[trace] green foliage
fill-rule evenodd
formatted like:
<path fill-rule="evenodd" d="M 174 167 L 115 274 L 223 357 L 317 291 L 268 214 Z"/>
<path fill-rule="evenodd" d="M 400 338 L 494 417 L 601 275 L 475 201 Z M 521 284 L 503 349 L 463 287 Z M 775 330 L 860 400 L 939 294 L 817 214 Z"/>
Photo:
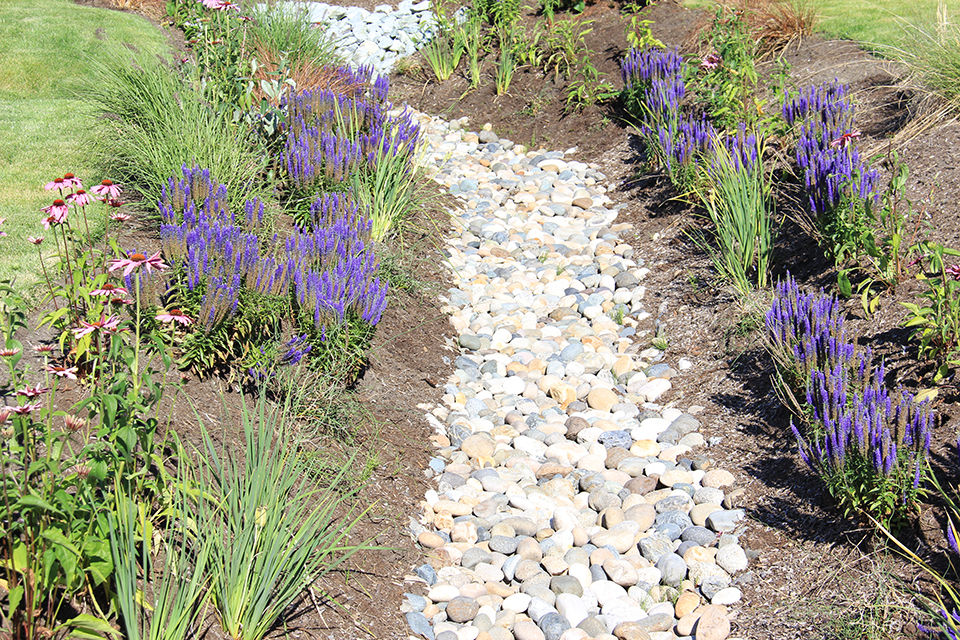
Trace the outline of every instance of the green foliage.
<path fill-rule="evenodd" d="M 499 27 L 511 26 L 518 21 L 522 7 L 522 0 L 474 0 L 473 5 L 474 11 L 490 24 Z"/>
<path fill-rule="evenodd" d="M 865 313 L 873 313 L 881 302 L 877 291 L 894 289 L 905 276 L 907 257 L 914 250 L 918 227 L 908 228 L 908 222 L 917 217 L 903 191 L 908 177 L 908 168 L 893 151 L 886 163 L 891 170 L 890 179 L 876 206 L 873 199 L 856 200 L 852 203 L 841 205 L 834 216 L 840 222 L 824 227 L 833 246 L 832 252 L 838 262 L 838 288 L 845 297 L 853 294 L 852 276 L 860 276 L 857 288 Z"/>
<path fill-rule="evenodd" d="M 522 42 L 522 35 L 516 27 L 512 26 L 502 26 L 498 29 L 499 47 L 499 56 L 495 70 L 496 95 L 503 95 L 509 90 L 517 65 L 516 51 L 518 44 Z"/>
<path fill-rule="evenodd" d="M 772 203 L 770 179 L 763 166 L 764 144 L 761 138 L 756 141 L 756 160 L 751 163 L 736 159 L 721 138 L 714 139 L 714 160 L 701 171 L 701 180 L 694 182 L 694 191 L 712 222 L 712 231 L 717 248 L 708 246 L 715 267 L 720 274 L 731 282 L 741 294 L 746 295 L 754 285 L 762 289 L 769 284 L 769 271 L 773 255 Z"/>
<path fill-rule="evenodd" d="M 472 88 L 479 88 L 481 80 L 481 54 L 484 50 L 487 35 L 483 28 L 482 18 L 474 11 L 470 11 L 467 20 L 459 25 L 460 35 L 459 37 L 467 57 L 470 82 Z"/>
<path fill-rule="evenodd" d="M 901 303 L 909 312 L 902 325 L 912 329 L 912 338 L 919 342 L 918 357 L 933 362 L 937 368 L 933 380 L 939 383 L 960 361 L 960 278 L 960 267 L 955 263 L 960 262 L 960 251 L 930 242 L 920 244 L 924 272 L 917 275 L 926 288 L 919 295 L 924 301 L 920 303 Z"/>
<path fill-rule="evenodd" d="M 206 330 L 194 330 L 184 335 L 178 346 L 180 356 L 177 363 L 179 368 L 193 370 L 201 374 L 210 372 L 233 373 L 262 368 L 264 362 L 276 360 L 275 346 L 266 353 L 263 345 L 274 345 L 281 335 L 281 322 L 288 308 L 285 300 L 277 296 L 260 294 L 245 288 L 239 294 L 237 312 Z M 198 286 L 187 298 L 178 303 L 190 318 L 199 318 L 203 288 Z M 176 289 L 181 292 L 187 291 L 187 287 L 183 286 Z"/>
<path fill-rule="evenodd" d="M 195 537 L 195 505 L 187 495 L 188 465 L 181 459 L 178 475 L 179 485 L 171 488 L 172 502 L 163 534 L 154 535 L 150 516 L 152 504 L 137 501 L 118 486 L 115 495 L 115 503 L 109 516 L 111 553 L 115 568 L 114 578 L 116 607 L 121 616 L 127 640 L 186 640 L 198 635 L 205 600 L 211 542 Z M 158 572 L 153 564 L 157 558 L 162 558 L 162 569 Z"/>
<path fill-rule="evenodd" d="M 661 48 L 665 48 L 664 43 L 653 36 L 651 26 L 655 21 L 644 19 L 634 11 L 630 16 L 629 24 L 626 29 L 626 36 L 629 47 L 637 49 L 645 49 L 653 47 Z"/>
<path fill-rule="evenodd" d="M 284 61 L 287 67 L 297 67 L 305 65 L 319 67 L 337 62 L 337 57 L 333 40 L 322 30 L 311 23 L 307 7 L 289 3 L 281 4 L 263 3 L 250 8 L 249 16 L 252 20 L 246 25 L 247 40 L 252 44 L 252 48 L 261 47 L 273 54 L 276 58 Z"/>
<path fill-rule="evenodd" d="M 422 174 L 414 163 L 404 154 L 393 154 L 386 152 L 381 147 L 376 150 L 377 158 L 372 170 L 359 172 L 351 177 L 351 192 L 356 201 L 366 213 L 372 222 L 371 236 L 374 241 L 380 242 L 387 238 L 389 234 L 396 232 L 407 218 L 423 204 Z"/>
<path fill-rule="evenodd" d="M 760 111 L 755 95 L 758 78 L 755 66 L 756 43 L 750 34 L 748 24 L 741 13 L 718 9 L 707 39 L 708 45 L 712 50 L 709 54 L 720 58 L 715 67 L 705 59 L 701 68 L 703 72 L 696 79 L 696 93 L 703 109 L 718 128 L 733 130 L 741 123 L 752 124 L 756 121 Z"/>
<path fill-rule="evenodd" d="M 269 411 L 262 396 L 251 413 L 245 405 L 242 412 L 245 446 L 242 454 L 217 451 L 208 433 L 204 432 L 205 451 L 199 481 L 209 499 L 198 502 L 197 525 L 199 539 L 209 540 L 212 546 L 210 561 L 212 602 L 228 635 L 239 640 L 260 640 L 269 632 L 296 598 L 322 575 L 368 545 L 348 545 L 347 538 L 363 512 L 357 514 L 354 499 L 358 487 L 343 487 L 340 483 L 350 465 L 349 460 L 328 488 L 322 488 L 312 480 L 295 442 L 290 442 L 288 407 Z M 346 515 L 337 514 L 346 506 Z"/>
<path fill-rule="evenodd" d="M 554 13 L 558 11 L 570 11 L 576 13 L 582 13 L 585 8 L 585 0 L 540 0 L 540 4 L 541 12 L 552 22 L 554 18 Z"/>
<path fill-rule="evenodd" d="M 0 521 L 4 523 L 1 557 L 8 596 L 7 610 L 0 615 L 16 640 L 35 638 L 42 628 L 85 638 L 99 638 L 116 635 L 105 619 L 103 597 L 111 593 L 114 568 L 109 539 L 110 510 L 117 486 L 150 502 L 165 486 L 161 443 L 156 439 L 157 421 L 153 416 L 164 389 L 154 381 L 159 372 L 146 365 L 138 343 L 130 344 L 120 332 L 105 339 L 110 365 L 101 367 L 95 384 L 83 391 L 85 396 L 68 414 L 54 409 L 58 391 L 78 370 L 74 367 L 45 368 L 44 381 L 31 383 L 32 373 L 20 368 L 22 345 L 14 335 L 24 327 L 25 307 L 9 287 L 3 284 L 3 343 L 14 354 L 3 357 L 11 387 L 19 392 L 16 412 L 8 406 L 0 410 L 0 462 L 5 470 L 0 487 Z M 82 599 L 98 614 L 81 614 L 64 621 L 64 616 Z"/>
<path fill-rule="evenodd" d="M 421 54 L 425 59 L 439 82 L 447 80 L 457 68 L 463 55 L 466 51 L 466 33 L 458 24 L 455 17 L 447 14 L 444 6 L 434 4 L 434 14 L 436 22 L 436 32 L 430 40 L 421 50 Z"/>
<path fill-rule="evenodd" d="M 162 186 L 185 165 L 201 165 L 222 178 L 229 189 L 231 207 L 240 210 L 244 201 L 261 193 L 265 182 L 258 177 L 265 166 L 265 154 L 253 146 L 251 132 L 242 125 L 235 125 L 215 110 L 198 88 L 165 62 L 154 57 L 118 49 L 97 63 L 84 94 L 99 116 L 90 144 L 102 171 L 117 181 L 139 191 L 148 203 L 159 201 Z"/>

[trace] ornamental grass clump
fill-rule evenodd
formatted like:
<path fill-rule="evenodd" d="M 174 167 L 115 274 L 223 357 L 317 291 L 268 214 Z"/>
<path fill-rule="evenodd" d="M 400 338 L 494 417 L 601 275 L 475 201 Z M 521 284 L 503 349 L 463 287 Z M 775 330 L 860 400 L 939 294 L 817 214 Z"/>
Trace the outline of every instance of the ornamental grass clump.
<path fill-rule="evenodd" d="M 927 402 L 919 402 L 903 388 L 889 389 L 885 384 L 886 365 L 872 366 L 870 351 L 860 352 L 845 334 L 835 299 L 822 293 L 812 295 L 802 293 L 794 280 L 789 277 L 775 288 L 773 304 L 766 317 L 767 340 L 778 366 L 792 354 L 798 362 L 793 363 L 792 374 L 803 373 L 802 386 L 801 427 L 792 426 L 802 458 L 824 481 L 829 492 L 846 514 L 866 514 L 890 529 L 901 526 L 923 493 L 921 479 L 927 465 L 933 415 Z"/>
<path fill-rule="evenodd" d="M 729 280 L 742 295 L 748 294 L 754 286 L 763 288 L 767 286 L 773 251 L 774 235 L 771 218 L 772 201 L 770 179 L 763 165 L 763 139 L 742 125 L 736 134 L 714 139 L 712 159 L 701 168 L 701 179 L 694 182 L 693 189 L 712 222 L 715 245 L 706 245 L 716 269 L 724 277 Z"/>
<path fill-rule="evenodd" d="M 357 488 L 345 480 L 353 461 L 349 459 L 328 485 L 320 486 L 312 477 L 307 456 L 291 438 L 289 405 L 269 411 L 262 396 L 252 411 L 244 404 L 242 418 L 245 445 L 240 454 L 225 450 L 219 452 L 205 429 L 199 484 L 206 499 L 197 501 L 197 537 L 212 545 L 208 565 L 211 602 L 227 635 L 234 640 L 260 640 L 274 628 L 290 606 L 326 573 L 335 569 L 359 550 L 379 548 L 365 542 L 351 543 L 348 537 L 366 510 L 357 508 Z"/>
<path fill-rule="evenodd" d="M 683 78 L 683 61 L 678 51 L 649 47 L 641 49 L 632 48 L 620 62 L 624 90 L 621 96 L 625 108 L 637 121 L 640 134 L 654 160 L 667 174 L 673 184 L 684 191 L 691 186 L 696 166 L 711 149 L 716 133 L 712 125 L 703 115 L 697 116 L 682 112 L 681 103 L 686 93 L 686 85 Z"/>

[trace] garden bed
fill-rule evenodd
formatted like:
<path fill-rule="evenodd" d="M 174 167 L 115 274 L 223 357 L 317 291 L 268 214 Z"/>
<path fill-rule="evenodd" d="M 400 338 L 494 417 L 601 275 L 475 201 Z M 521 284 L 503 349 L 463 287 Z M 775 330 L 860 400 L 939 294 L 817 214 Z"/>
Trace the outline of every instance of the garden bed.
<path fill-rule="evenodd" d="M 620 209 L 617 221 L 633 225 L 624 235 L 648 268 L 646 308 L 653 314 L 636 332 L 640 350 L 655 336 L 668 342 L 667 357 L 692 359 L 692 375 L 676 378 L 670 402 L 683 408 L 700 404 L 707 455 L 736 475 L 743 490 L 733 501 L 753 520 L 740 542 L 752 554 L 750 570 L 736 581 L 744 596 L 734 619 L 734 637 L 770 638 L 919 637 L 909 597 L 894 588 L 902 582 L 931 595 L 933 586 L 916 578 L 917 568 L 888 551 L 865 522 L 839 516 L 821 481 L 803 467 L 788 425 L 790 418 L 769 381 L 776 371 L 763 346 L 762 329 L 717 277 L 710 258 L 690 236 L 703 226 L 698 213 L 676 195 L 660 174 L 643 174 L 641 143 L 613 101 L 570 109 L 565 84 L 549 73 L 521 67 L 506 94 L 498 96 L 489 82 L 475 90 L 459 72 L 438 85 L 424 63 L 414 62 L 392 77 L 391 99 L 449 120 L 467 116 L 474 131 L 488 122 L 499 136 L 533 148 L 572 149 L 577 160 L 596 163 L 615 188 L 608 193 Z M 343 432 L 317 433 L 311 440 L 321 468 L 334 467 L 357 450 L 365 484 L 359 500 L 372 507 L 354 530 L 354 536 L 391 549 L 353 556 L 345 570 L 326 576 L 316 589 L 298 600 L 289 627 L 274 637 L 403 638 L 409 635 L 399 607 L 408 574 L 422 560 L 407 527 L 429 485 L 424 473 L 433 448 L 424 405 L 438 405 L 455 354 L 450 325 L 437 300 L 446 288 L 439 241 L 447 232 L 445 216 L 440 207 L 420 213 L 395 242 L 391 261 L 403 286 L 395 286 L 357 384 L 333 406 L 355 424 Z M 867 54 L 852 43 L 811 37 L 790 45 L 783 54 L 796 87 L 837 79 L 848 86 L 856 104 L 861 149 L 883 155 L 892 141 L 911 171 L 905 193 L 917 211 L 917 235 L 951 246 L 960 246 L 960 124 L 929 119 L 922 93 L 901 83 L 904 70 Z M 918 363 L 900 303 L 915 301 L 921 285 L 907 278 L 894 291 L 884 292 L 874 313 L 866 315 L 856 297 L 843 303 L 850 329 L 888 363 L 892 379 L 916 391 L 930 386 L 931 366 Z M 200 445 L 196 406 L 225 442 L 238 446 L 243 434 L 221 419 L 241 408 L 232 383 L 183 374 L 190 401 L 177 399 L 167 409 L 168 425 L 186 442 Z M 776 278 L 790 272 L 807 288 L 836 288 L 834 265 L 800 229 L 787 223 L 782 227 L 772 272 Z M 582 17 L 594 21 L 585 41 L 598 72 L 619 87 L 619 61 L 628 47 L 620 3 L 601 1 L 588 5 Z M 657 39 L 686 53 L 699 50 L 698 32 L 710 23 L 710 15 L 664 0 L 642 11 Z M 958 388 L 949 378 L 939 389 L 936 408 L 941 417 L 930 451 L 934 469 L 954 476 Z M 944 516 L 937 507 L 924 507 L 915 527 L 901 536 L 906 545 L 942 560 Z M 124 239 L 152 251 L 160 246 L 159 237 L 144 226 Z M 380 1 L 332 3 L 374 8 Z M 157 19 L 154 3 L 145 3 L 144 13 Z M 797 210 L 797 204 L 783 201 L 781 211 Z M 528 12 L 521 20 L 531 26 L 537 17 Z M 206 636 L 221 637 L 213 624 Z"/>

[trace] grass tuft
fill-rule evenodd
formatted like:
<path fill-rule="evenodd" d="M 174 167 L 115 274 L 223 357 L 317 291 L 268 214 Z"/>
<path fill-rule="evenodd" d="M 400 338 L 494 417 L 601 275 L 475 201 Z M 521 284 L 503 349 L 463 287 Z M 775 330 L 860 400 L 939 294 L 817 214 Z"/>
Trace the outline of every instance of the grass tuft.
<path fill-rule="evenodd" d="M 222 113 L 214 109 L 195 87 L 165 61 L 156 56 L 117 49 L 104 55 L 91 74 L 91 81 L 84 94 L 100 116 L 89 144 L 103 173 L 137 191 L 152 205 L 160 199 L 161 190 L 170 177 L 180 173 L 182 166 L 202 166 L 225 182 L 234 211 L 247 199 L 263 193 L 262 181 L 258 177 L 264 166 L 265 154 L 259 152 L 243 125 L 235 125 Z"/>

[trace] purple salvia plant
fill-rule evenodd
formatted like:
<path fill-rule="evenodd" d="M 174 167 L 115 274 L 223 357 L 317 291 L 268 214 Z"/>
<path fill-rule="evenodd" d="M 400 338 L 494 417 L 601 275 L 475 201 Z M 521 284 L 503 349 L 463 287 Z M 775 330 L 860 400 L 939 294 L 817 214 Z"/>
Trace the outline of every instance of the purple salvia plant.
<path fill-rule="evenodd" d="M 822 293 L 803 293 L 790 275 L 775 288 L 773 303 L 765 318 L 766 338 L 780 366 L 792 359 L 795 382 L 803 385 L 810 428 L 805 435 L 792 425 L 804 462 L 829 482 L 845 482 L 851 472 L 867 473 L 873 485 L 896 493 L 903 504 L 911 503 L 919 490 L 921 472 L 929 452 L 933 415 L 928 403 L 915 401 L 913 396 L 902 388 L 892 391 L 885 384 L 886 365 L 871 366 L 869 350 L 861 352 L 847 336 L 836 298 Z M 844 490 L 854 492 L 864 490 L 853 480 L 854 487 L 844 485 Z"/>
<path fill-rule="evenodd" d="M 376 276 L 378 265 L 370 237 L 371 222 L 361 215 L 356 205 L 345 194 L 324 194 L 311 205 L 311 223 L 305 227 L 298 227 L 286 237 L 264 235 L 260 227 L 263 217 L 263 204 L 258 201 L 247 202 L 243 217 L 236 217 L 226 207 L 226 190 L 214 181 L 207 171 L 183 167 L 183 179 L 168 181 L 159 204 L 162 217 L 161 237 L 165 254 L 174 266 L 182 288 L 201 294 L 201 308 L 197 316 L 211 326 L 233 315 L 237 310 L 242 292 L 247 290 L 266 295 L 284 296 L 313 319 L 317 329 L 325 334 L 327 325 L 343 323 L 351 313 L 373 326 L 378 323 L 386 305 L 387 285 Z"/>
<path fill-rule="evenodd" d="M 854 109 L 845 85 L 835 82 L 809 87 L 794 95 L 784 92 L 782 111 L 783 119 L 791 126 L 799 125 L 799 136 L 796 152 L 797 163 L 804 176 L 804 187 L 808 197 L 809 210 L 816 216 L 828 214 L 843 204 L 854 207 L 863 202 L 877 199 L 876 187 L 879 179 L 878 172 L 861 159 L 855 140 L 859 134 L 854 128 Z"/>

